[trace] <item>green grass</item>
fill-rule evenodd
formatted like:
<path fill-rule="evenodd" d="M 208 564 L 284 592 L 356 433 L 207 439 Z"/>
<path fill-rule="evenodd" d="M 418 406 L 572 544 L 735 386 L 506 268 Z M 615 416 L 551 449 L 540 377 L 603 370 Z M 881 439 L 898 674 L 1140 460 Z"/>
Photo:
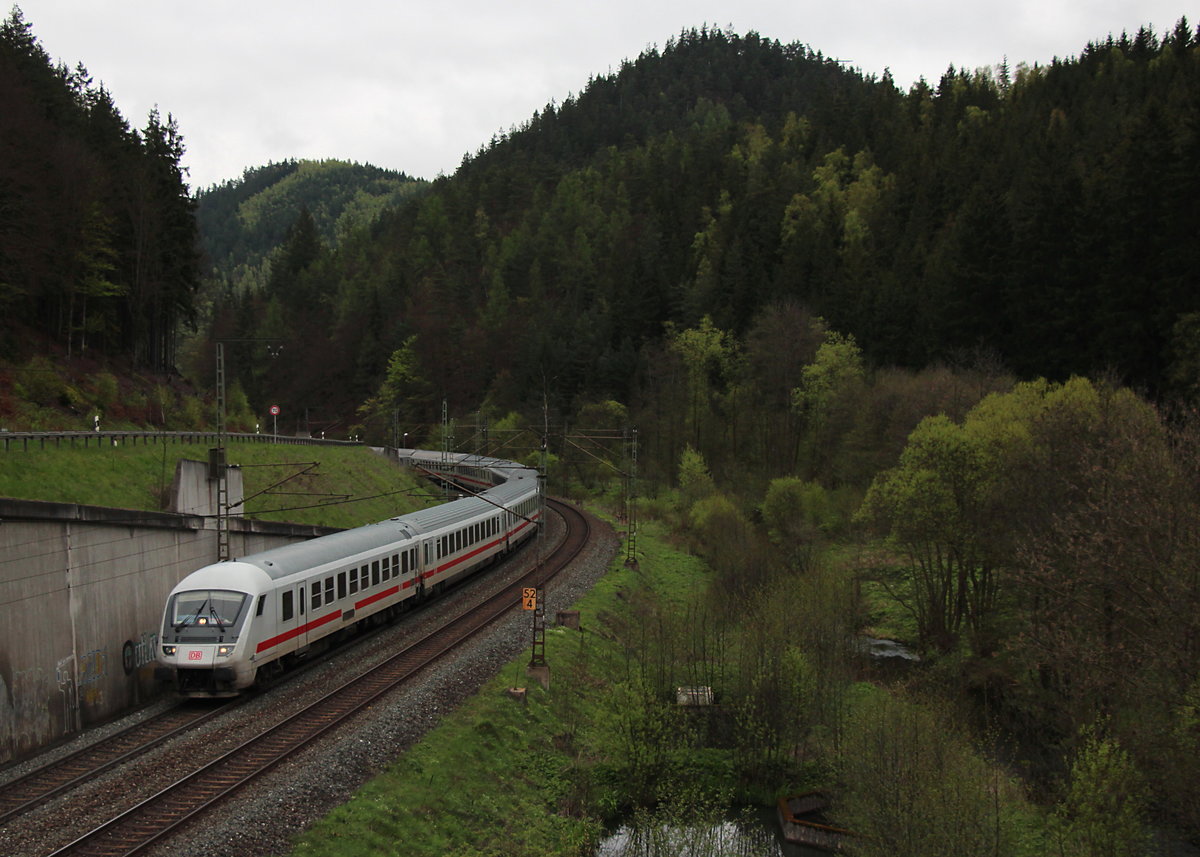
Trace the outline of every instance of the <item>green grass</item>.
<path fill-rule="evenodd" d="M 227 455 L 228 463 L 241 465 L 247 498 L 304 469 L 307 464 L 319 462 L 317 469 L 273 489 L 276 493 L 262 495 L 247 502 L 248 517 L 336 527 L 355 527 L 424 507 L 425 484 L 367 448 L 353 447 L 248 444 L 230 443 Z M 179 459 L 208 460 L 207 444 L 168 444 L 144 446 L 140 444 L 81 448 L 57 448 L 0 451 L 0 496 L 143 510 L 163 510 Z M 346 502 L 341 498 L 318 495 L 348 495 Z"/>
<path fill-rule="evenodd" d="M 552 673 L 549 691 L 524 675 L 528 654 L 523 652 L 474 696 L 453 712 L 421 742 L 297 840 L 295 857 L 347 857 L 400 853 L 414 857 L 454 855 L 574 855 L 587 853 L 600 834 L 602 810 L 615 808 L 620 800 L 620 697 L 628 665 L 624 645 L 604 618 L 625 613 L 633 591 L 650 598 L 700 586 L 708 573 L 701 561 L 670 548 L 655 523 L 643 524 L 639 535 L 640 565 L 636 570 L 623 567 L 624 553 L 618 553 L 605 577 L 579 602 L 582 631 L 551 627 L 546 633 L 546 657 Z M 525 704 L 511 700 L 506 691 L 514 685 L 527 686 Z"/>

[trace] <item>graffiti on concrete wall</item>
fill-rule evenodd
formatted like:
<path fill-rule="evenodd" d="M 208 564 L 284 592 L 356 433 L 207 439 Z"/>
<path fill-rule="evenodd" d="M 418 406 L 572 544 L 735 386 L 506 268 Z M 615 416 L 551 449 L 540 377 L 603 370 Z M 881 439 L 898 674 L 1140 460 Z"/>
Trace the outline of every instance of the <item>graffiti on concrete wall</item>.
<path fill-rule="evenodd" d="M 90 651 L 82 655 L 79 660 L 79 670 L 78 691 L 80 704 L 89 706 L 102 704 L 103 700 L 103 680 L 107 677 L 108 669 L 108 655 L 107 648 L 99 648 Z"/>
<path fill-rule="evenodd" d="M 45 743 L 53 738 L 51 713 L 43 702 L 46 697 L 48 681 L 41 668 L 13 672 L 10 686 L 6 688 L 0 678 L 0 761 L 4 761 Z"/>
<path fill-rule="evenodd" d="M 64 722 L 70 724 L 74 723 L 74 715 L 77 708 L 77 697 L 75 681 L 75 656 L 71 655 L 56 662 L 55 676 L 63 707 L 63 716 Z"/>
<path fill-rule="evenodd" d="M 131 675 L 137 670 L 154 662 L 157 655 L 159 638 L 157 632 L 143 632 L 138 641 L 126 640 L 122 649 L 122 665 L 125 675 Z"/>
<path fill-rule="evenodd" d="M 11 704 L 9 698 L 7 685 L 2 675 L 0 675 L 0 764 L 12 758 L 12 732 L 13 728 Z"/>

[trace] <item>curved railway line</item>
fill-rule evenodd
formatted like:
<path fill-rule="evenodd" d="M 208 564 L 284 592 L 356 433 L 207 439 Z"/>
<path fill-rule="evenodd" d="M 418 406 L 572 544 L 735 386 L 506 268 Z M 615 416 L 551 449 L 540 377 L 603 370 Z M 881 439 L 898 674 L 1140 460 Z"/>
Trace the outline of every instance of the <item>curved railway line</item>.
<path fill-rule="evenodd" d="M 53 855 L 128 855 L 140 853 L 281 761 L 349 719 L 382 696 L 401 685 L 516 606 L 522 587 L 542 585 L 576 557 L 590 539 L 589 520 L 572 505 L 548 499 L 547 503 L 564 521 L 565 536 L 552 552 L 519 579 L 501 587 L 477 607 L 460 614 L 359 677 L 351 679 L 310 706 L 286 718 L 57 851 Z M 0 823 L 22 812 L 156 746 L 230 709 L 228 705 L 205 711 L 183 705 L 12 782 L 0 789 Z"/>

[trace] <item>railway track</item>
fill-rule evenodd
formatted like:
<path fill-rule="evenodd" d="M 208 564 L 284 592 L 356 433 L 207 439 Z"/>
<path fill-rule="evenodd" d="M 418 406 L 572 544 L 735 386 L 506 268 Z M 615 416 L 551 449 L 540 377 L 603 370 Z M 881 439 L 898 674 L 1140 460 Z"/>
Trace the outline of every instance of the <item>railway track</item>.
<path fill-rule="evenodd" d="M 224 713 L 243 700 L 237 699 L 217 706 L 183 703 L 141 722 L 90 746 L 81 749 L 0 786 L 0 825 L 51 798 L 163 743 Z"/>
<path fill-rule="evenodd" d="M 327 732 L 334 729 L 508 612 L 520 601 L 521 588 L 541 585 L 570 563 L 590 539 L 590 527 L 585 516 L 568 504 L 550 500 L 547 504 L 563 518 L 567 535 L 551 554 L 521 578 L 500 589 L 476 608 L 470 609 L 361 676 L 354 678 L 308 707 L 301 710 L 57 851 L 50 856 L 91 855 L 114 857 L 137 854 Z"/>

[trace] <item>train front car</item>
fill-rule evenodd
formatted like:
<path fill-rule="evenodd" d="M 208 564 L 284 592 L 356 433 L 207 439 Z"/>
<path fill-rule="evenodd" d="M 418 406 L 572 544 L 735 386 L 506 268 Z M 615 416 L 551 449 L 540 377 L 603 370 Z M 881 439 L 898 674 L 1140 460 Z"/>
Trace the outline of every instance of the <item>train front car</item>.
<path fill-rule="evenodd" d="M 187 576 L 174 589 L 168 598 L 164 614 L 156 679 L 173 684 L 177 691 L 185 696 L 212 697 L 234 696 L 254 683 L 256 668 L 249 658 L 253 616 L 269 581 L 261 570 L 246 563 L 227 562 L 203 568 Z"/>

